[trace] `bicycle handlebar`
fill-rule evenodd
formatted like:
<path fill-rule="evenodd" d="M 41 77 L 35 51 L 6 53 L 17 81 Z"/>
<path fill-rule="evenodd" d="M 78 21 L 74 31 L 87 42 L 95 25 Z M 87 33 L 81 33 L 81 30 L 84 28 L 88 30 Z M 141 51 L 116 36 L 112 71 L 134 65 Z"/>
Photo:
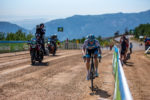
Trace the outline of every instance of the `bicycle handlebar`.
<path fill-rule="evenodd" d="M 99 62 L 101 62 L 101 58 L 97 57 L 99 60 Z M 86 58 L 83 58 L 84 62 L 86 61 Z M 91 56 L 91 58 L 92 58 L 92 57 Z"/>

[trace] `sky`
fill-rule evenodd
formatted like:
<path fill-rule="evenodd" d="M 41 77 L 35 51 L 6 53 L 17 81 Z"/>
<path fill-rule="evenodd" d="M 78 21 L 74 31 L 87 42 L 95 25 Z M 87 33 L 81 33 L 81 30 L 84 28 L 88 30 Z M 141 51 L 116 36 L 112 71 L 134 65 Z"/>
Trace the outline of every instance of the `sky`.
<path fill-rule="evenodd" d="M 116 13 L 121 12 L 125 13 L 138 12 L 143 11 L 150 10 L 150 0 L 0 0 L 0 21 L 14 21 L 28 19 L 38 19 L 42 18 L 46 20 L 50 20 L 54 19 L 63 18 L 75 15 L 96 15 L 110 13 Z"/>

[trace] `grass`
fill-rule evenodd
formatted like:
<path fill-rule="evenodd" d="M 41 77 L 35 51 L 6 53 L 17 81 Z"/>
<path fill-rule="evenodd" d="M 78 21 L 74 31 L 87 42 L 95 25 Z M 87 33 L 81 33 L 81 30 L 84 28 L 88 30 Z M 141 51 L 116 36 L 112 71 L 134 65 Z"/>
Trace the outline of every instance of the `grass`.
<path fill-rule="evenodd" d="M 26 43 L 0 43 L 0 53 L 6 53 L 11 52 L 22 51 L 27 50 L 28 46 Z"/>
<path fill-rule="evenodd" d="M 116 82 L 117 80 L 117 95 L 116 93 L 117 97 L 116 95 L 116 100 L 121 100 L 121 96 L 119 86 L 119 80 L 117 78 Z"/>

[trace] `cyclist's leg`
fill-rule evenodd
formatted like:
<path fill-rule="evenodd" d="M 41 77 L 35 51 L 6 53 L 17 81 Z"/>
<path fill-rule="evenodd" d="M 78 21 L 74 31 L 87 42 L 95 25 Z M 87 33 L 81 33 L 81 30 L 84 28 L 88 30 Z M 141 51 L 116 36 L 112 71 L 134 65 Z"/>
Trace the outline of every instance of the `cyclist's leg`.
<path fill-rule="evenodd" d="M 87 75 L 86 80 L 89 80 L 90 78 L 90 69 L 89 71 L 90 67 L 90 58 L 86 58 L 86 63 Z"/>
<path fill-rule="evenodd" d="M 96 76 L 98 76 L 98 59 L 97 58 L 98 54 L 98 50 L 96 49 L 94 52 L 94 60 L 95 68 Z"/>
<path fill-rule="evenodd" d="M 90 69 L 89 71 L 90 67 L 90 62 L 91 52 L 87 50 L 86 57 L 86 63 L 87 75 L 87 80 L 91 79 L 90 78 Z"/>
<path fill-rule="evenodd" d="M 90 58 L 86 58 L 86 62 L 87 74 L 89 74 L 90 62 Z"/>

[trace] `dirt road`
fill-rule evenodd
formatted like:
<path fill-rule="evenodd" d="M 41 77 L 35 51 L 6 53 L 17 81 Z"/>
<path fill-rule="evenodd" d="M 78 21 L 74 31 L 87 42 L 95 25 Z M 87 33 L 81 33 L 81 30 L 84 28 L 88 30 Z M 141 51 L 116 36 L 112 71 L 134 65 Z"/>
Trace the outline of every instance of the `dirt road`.
<path fill-rule="evenodd" d="M 144 51 L 136 51 L 135 53 L 134 51 L 132 55 L 131 53 L 131 59 L 128 60 L 126 64 L 125 64 L 123 68 L 124 68 L 125 74 L 128 81 L 129 87 L 131 91 L 132 95 L 134 99 L 135 100 L 150 100 L 150 58 L 149 58 L 144 55 Z"/>
<path fill-rule="evenodd" d="M 57 55 L 58 56 L 52 57 L 54 56 L 45 57 L 43 63 L 41 64 L 37 64 L 34 66 L 30 65 L 30 58 L 29 53 L 19 55 L 15 56 L 13 54 L 10 56 L 4 55 L 0 55 L 0 100 L 96 100 L 94 99 L 102 100 L 106 99 L 107 100 L 111 100 L 113 97 L 114 83 L 114 79 L 112 73 L 112 52 L 110 52 L 106 54 L 104 50 L 102 62 L 99 65 L 99 70 L 100 76 L 94 80 L 95 91 L 92 93 L 90 89 L 90 81 L 86 81 L 86 73 L 85 65 L 82 59 L 81 51 L 79 50 L 60 50 Z"/>
<path fill-rule="evenodd" d="M 129 41 L 133 43 L 133 54 L 130 55 L 131 57 L 124 66 L 123 68 L 124 68 L 126 79 L 127 77 L 129 87 L 134 100 L 150 100 L 150 58 L 147 56 L 145 56 L 144 51 L 145 53 L 144 49 L 145 49 L 144 45 L 140 46 L 140 42 L 135 41 L 130 39 L 130 35 L 129 37 L 128 35 Z M 116 38 L 117 41 L 121 40 L 120 39 L 120 37 Z"/>

